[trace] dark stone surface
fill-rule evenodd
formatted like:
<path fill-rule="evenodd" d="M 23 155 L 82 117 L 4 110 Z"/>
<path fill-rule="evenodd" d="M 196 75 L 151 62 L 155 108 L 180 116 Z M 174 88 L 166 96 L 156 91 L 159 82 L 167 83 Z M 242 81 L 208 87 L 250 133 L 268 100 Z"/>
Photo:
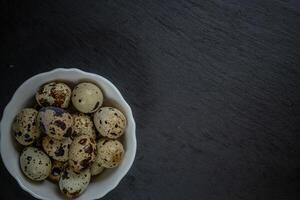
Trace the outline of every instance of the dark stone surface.
<path fill-rule="evenodd" d="M 252 1 L 224 0 L 180 0 L 126 1 L 122 0 L 60 1 L 5 1 L 1 6 L 1 70 L 0 79 L 1 113 L 17 87 L 25 80 L 35 74 L 59 67 L 76 67 L 105 76 L 117 86 L 131 105 L 137 124 L 138 151 L 134 165 L 118 187 L 107 195 L 104 199 L 157 200 L 172 199 L 263 199 L 299 199 L 300 139 L 300 0 L 256 0 Z M 20 189 L 18 185 L 1 164 L 0 176 L 1 190 L 0 199 L 33 199 L 30 195 Z"/>

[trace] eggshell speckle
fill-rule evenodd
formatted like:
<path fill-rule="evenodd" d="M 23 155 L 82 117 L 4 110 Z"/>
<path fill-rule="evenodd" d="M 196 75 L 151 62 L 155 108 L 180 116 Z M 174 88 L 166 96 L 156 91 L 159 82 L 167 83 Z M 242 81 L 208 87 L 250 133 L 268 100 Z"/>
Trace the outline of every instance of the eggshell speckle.
<path fill-rule="evenodd" d="M 100 163 L 103 167 L 107 168 L 111 168 L 115 167 L 119 165 L 123 157 L 124 151 L 123 145 L 118 141 L 116 140 L 111 140 L 101 139 L 97 144 L 97 152 L 96 161 L 94 162 Z"/>
<path fill-rule="evenodd" d="M 83 135 L 88 135 L 94 139 L 96 139 L 96 130 L 94 126 L 94 124 L 90 116 L 86 115 L 82 113 L 78 113 L 80 114 L 74 114 L 72 115 L 73 119 L 72 134 L 72 138 L 75 138 L 76 136 Z"/>
<path fill-rule="evenodd" d="M 46 179 L 49 175 L 51 171 L 51 161 L 50 159 L 45 153 L 38 149 L 33 147 L 26 147 L 21 154 L 20 159 L 20 165 L 23 172 L 28 178 L 32 180 L 39 181 Z"/>
<path fill-rule="evenodd" d="M 48 106 L 52 106 L 64 108 L 68 108 L 71 96 L 71 90 L 69 86 L 63 83 L 50 82 L 40 87 L 35 96 L 37 101 L 40 106 L 44 107 Z"/>
<path fill-rule="evenodd" d="M 87 169 L 81 172 L 82 173 L 77 173 L 73 172 L 70 168 L 66 168 L 64 172 L 62 174 L 59 181 L 59 187 L 62 192 L 68 197 L 70 198 L 74 198 L 78 196 L 84 191 L 85 191 L 89 183 L 91 178 L 91 174 L 89 169 Z"/>
<path fill-rule="evenodd" d="M 65 161 L 67 161 L 69 157 L 69 149 L 72 142 L 73 141 L 69 138 L 66 138 L 62 140 L 57 140 L 48 136 L 46 136 L 43 138 L 42 145 L 44 150 L 52 159 L 64 162 Z"/>
<path fill-rule="evenodd" d="M 54 160 L 53 159 L 52 164 L 51 172 L 48 177 L 51 181 L 56 182 L 58 182 L 60 178 L 61 174 L 64 170 L 64 169 L 66 166 L 64 162 L 56 161 L 58 160 Z"/>
<path fill-rule="evenodd" d="M 126 119 L 123 113 L 117 109 L 116 108 L 108 107 L 103 107 L 97 111 L 94 115 L 94 122 L 95 126 L 98 131 L 102 136 L 107 137 L 113 139 L 119 138 L 124 132 L 124 130 L 126 126 Z"/>
<path fill-rule="evenodd" d="M 72 116 L 66 111 L 60 108 L 54 107 L 45 107 L 41 109 L 40 109 L 38 117 L 39 125 L 42 131 L 48 135 L 48 136 L 58 140 L 61 140 L 65 138 L 70 137 L 72 130 L 71 125 L 72 127 L 73 121 Z"/>
<path fill-rule="evenodd" d="M 96 143 L 94 139 L 87 135 L 80 135 L 74 139 L 70 147 L 69 154 L 69 165 L 74 171 L 79 173 L 81 171 L 85 169 L 90 167 L 94 161 L 96 157 Z"/>
<path fill-rule="evenodd" d="M 99 109 L 101 106 L 103 102 L 103 96 L 102 92 L 99 87 L 94 84 L 90 83 L 79 83 L 73 90 L 71 99 L 74 106 L 77 110 L 83 113 L 92 113 Z"/>
<path fill-rule="evenodd" d="M 30 108 L 26 108 L 21 110 L 17 115 L 14 121 L 12 126 L 15 136 L 16 140 L 21 144 L 26 146 L 32 144 L 40 135 L 40 129 L 38 128 L 37 119 L 38 112 L 34 109 Z"/>

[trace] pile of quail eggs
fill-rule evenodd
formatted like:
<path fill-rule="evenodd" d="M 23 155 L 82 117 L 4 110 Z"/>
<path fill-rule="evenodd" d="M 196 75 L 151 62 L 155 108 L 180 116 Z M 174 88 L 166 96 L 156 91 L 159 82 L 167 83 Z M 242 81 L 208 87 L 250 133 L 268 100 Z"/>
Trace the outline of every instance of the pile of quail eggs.
<path fill-rule="evenodd" d="M 67 84 L 60 82 L 51 82 L 40 87 L 35 96 L 37 102 L 37 106 L 30 108 L 25 108 L 20 111 L 15 118 L 12 128 L 17 142 L 24 147 L 20 156 L 20 167 L 25 176 L 34 181 L 40 181 L 48 179 L 58 184 L 61 192 L 70 198 L 74 198 L 84 192 L 90 182 L 92 176 L 98 175 L 106 168 L 113 168 L 119 166 L 124 154 L 124 149 L 122 144 L 118 139 L 123 135 L 126 124 L 126 119 L 123 113 L 118 109 L 111 107 L 103 107 L 103 94 L 100 88 L 96 84 L 85 82 L 77 84 L 72 91 Z"/>

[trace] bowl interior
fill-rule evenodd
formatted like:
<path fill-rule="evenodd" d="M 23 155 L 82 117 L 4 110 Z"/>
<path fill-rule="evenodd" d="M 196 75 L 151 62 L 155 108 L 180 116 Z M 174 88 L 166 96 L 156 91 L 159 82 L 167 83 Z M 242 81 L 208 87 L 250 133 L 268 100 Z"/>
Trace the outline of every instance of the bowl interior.
<path fill-rule="evenodd" d="M 77 198 L 83 200 L 100 198 L 116 186 L 132 165 L 135 155 L 136 150 L 135 123 L 130 108 L 117 89 L 113 84 L 104 78 L 98 75 L 87 73 L 77 69 L 56 69 L 56 70 L 34 76 L 23 83 L 17 90 L 4 111 L 1 123 L 1 155 L 4 163 L 7 169 L 18 182 L 23 189 L 30 193 L 35 197 L 41 199 L 49 199 L 54 200 L 63 198 L 59 190 L 58 185 L 46 180 L 42 182 L 35 182 L 31 181 L 23 175 L 19 166 L 19 156 L 20 146 L 16 143 L 11 129 L 11 125 L 16 115 L 21 109 L 30 106 L 34 101 L 33 96 L 41 85 L 47 82 L 55 80 L 62 80 L 72 85 L 83 81 L 87 81 L 95 83 L 102 89 L 105 99 L 104 105 L 112 105 L 124 112 L 128 122 L 123 138 L 122 138 L 125 151 L 124 157 L 120 165 L 115 168 L 106 170 L 92 181 L 85 192 Z"/>

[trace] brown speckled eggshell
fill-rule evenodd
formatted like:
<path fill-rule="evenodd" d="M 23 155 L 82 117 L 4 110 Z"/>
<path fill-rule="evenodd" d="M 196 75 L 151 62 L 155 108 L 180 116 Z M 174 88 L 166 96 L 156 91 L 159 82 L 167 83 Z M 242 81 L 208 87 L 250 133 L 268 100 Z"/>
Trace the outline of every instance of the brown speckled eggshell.
<path fill-rule="evenodd" d="M 40 106 L 44 107 L 49 106 L 53 106 L 63 108 L 68 108 L 71 97 L 71 90 L 69 86 L 63 83 L 50 82 L 40 87 L 41 88 L 37 91 L 35 96 L 37 101 Z"/>
<path fill-rule="evenodd" d="M 71 138 L 66 138 L 62 140 L 57 140 L 48 136 L 46 136 L 43 138 L 42 145 L 44 150 L 51 158 L 55 160 L 64 162 L 68 160 L 69 156 L 69 149 L 72 142 Z"/>
<path fill-rule="evenodd" d="M 49 179 L 54 182 L 58 182 L 60 178 L 61 174 L 64 170 L 64 169 L 66 166 L 67 165 L 63 162 L 57 161 L 58 160 L 53 160 L 52 162 L 52 166 L 50 175 L 48 176 L 48 180 Z"/>
<path fill-rule="evenodd" d="M 105 168 L 103 167 L 101 162 L 102 162 L 100 158 L 97 157 L 99 157 L 99 153 L 98 152 L 95 160 L 91 167 L 91 175 L 94 176 L 98 175 L 103 172 Z M 99 148 L 100 149 L 103 145 L 104 144 L 110 140 L 110 139 L 105 138 L 101 138 L 97 143 L 97 153 Z"/>
<path fill-rule="evenodd" d="M 38 118 L 39 125 L 42 131 L 48 135 L 48 136 L 58 140 L 62 140 L 71 136 L 73 120 L 71 114 L 70 114 L 66 111 L 60 108 L 56 107 L 45 107 L 41 109 L 40 109 L 39 113 Z"/>
<path fill-rule="evenodd" d="M 98 110 L 101 106 L 103 102 L 103 96 L 102 92 L 99 87 L 92 83 L 88 83 L 84 82 L 77 85 L 75 87 L 72 92 L 72 96 L 71 98 L 73 106 L 79 111 L 83 113 L 92 113 Z"/>
<path fill-rule="evenodd" d="M 94 162 L 100 163 L 103 167 L 108 168 L 113 168 L 119 165 L 122 159 L 124 154 L 124 150 L 123 146 L 119 141 L 115 140 L 109 140 L 101 139 L 97 144 L 97 152 L 96 161 Z"/>
<path fill-rule="evenodd" d="M 14 121 L 12 126 L 15 136 L 16 140 L 21 144 L 26 146 L 31 144 L 39 138 L 40 134 L 40 130 L 38 126 L 37 119 L 38 112 L 34 109 L 30 108 L 23 108 L 17 115 Z"/>
<path fill-rule="evenodd" d="M 72 169 L 73 170 L 78 173 L 83 170 L 90 167 L 94 161 L 96 157 L 96 143 L 94 139 L 87 135 L 80 135 L 74 139 L 70 147 L 69 154 L 69 165 Z"/>
<path fill-rule="evenodd" d="M 61 192 L 69 198 L 74 198 L 78 196 L 83 192 L 85 191 L 89 183 L 91 178 L 91 174 L 89 169 L 87 169 L 83 171 L 80 173 L 75 173 L 71 168 L 67 167 L 63 172 L 61 175 L 59 182 L 59 187 L 61 191 Z"/>
<path fill-rule="evenodd" d="M 74 138 L 80 135 L 88 135 L 94 139 L 96 139 L 96 130 L 94 126 L 94 124 L 90 116 L 87 115 L 82 113 L 72 114 L 73 119 L 72 134 L 72 138 Z"/>
<path fill-rule="evenodd" d="M 49 175 L 51 171 L 51 161 L 49 157 L 42 151 L 34 147 L 26 147 L 22 152 L 20 156 L 20 165 L 23 172 L 28 178 L 32 180 L 39 181 L 46 179 Z"/>
<path fill-rule="evenodd" d="M 126 127 L 126 119 L 123 113 L 117 109 L 116 108 L 108 107 L 103 107 L 97 111 L 94 115 L 94 123 L 96 128 L 101 135 L 112 139 L 116 139 L 123 135 L 125 127 Z"/>

